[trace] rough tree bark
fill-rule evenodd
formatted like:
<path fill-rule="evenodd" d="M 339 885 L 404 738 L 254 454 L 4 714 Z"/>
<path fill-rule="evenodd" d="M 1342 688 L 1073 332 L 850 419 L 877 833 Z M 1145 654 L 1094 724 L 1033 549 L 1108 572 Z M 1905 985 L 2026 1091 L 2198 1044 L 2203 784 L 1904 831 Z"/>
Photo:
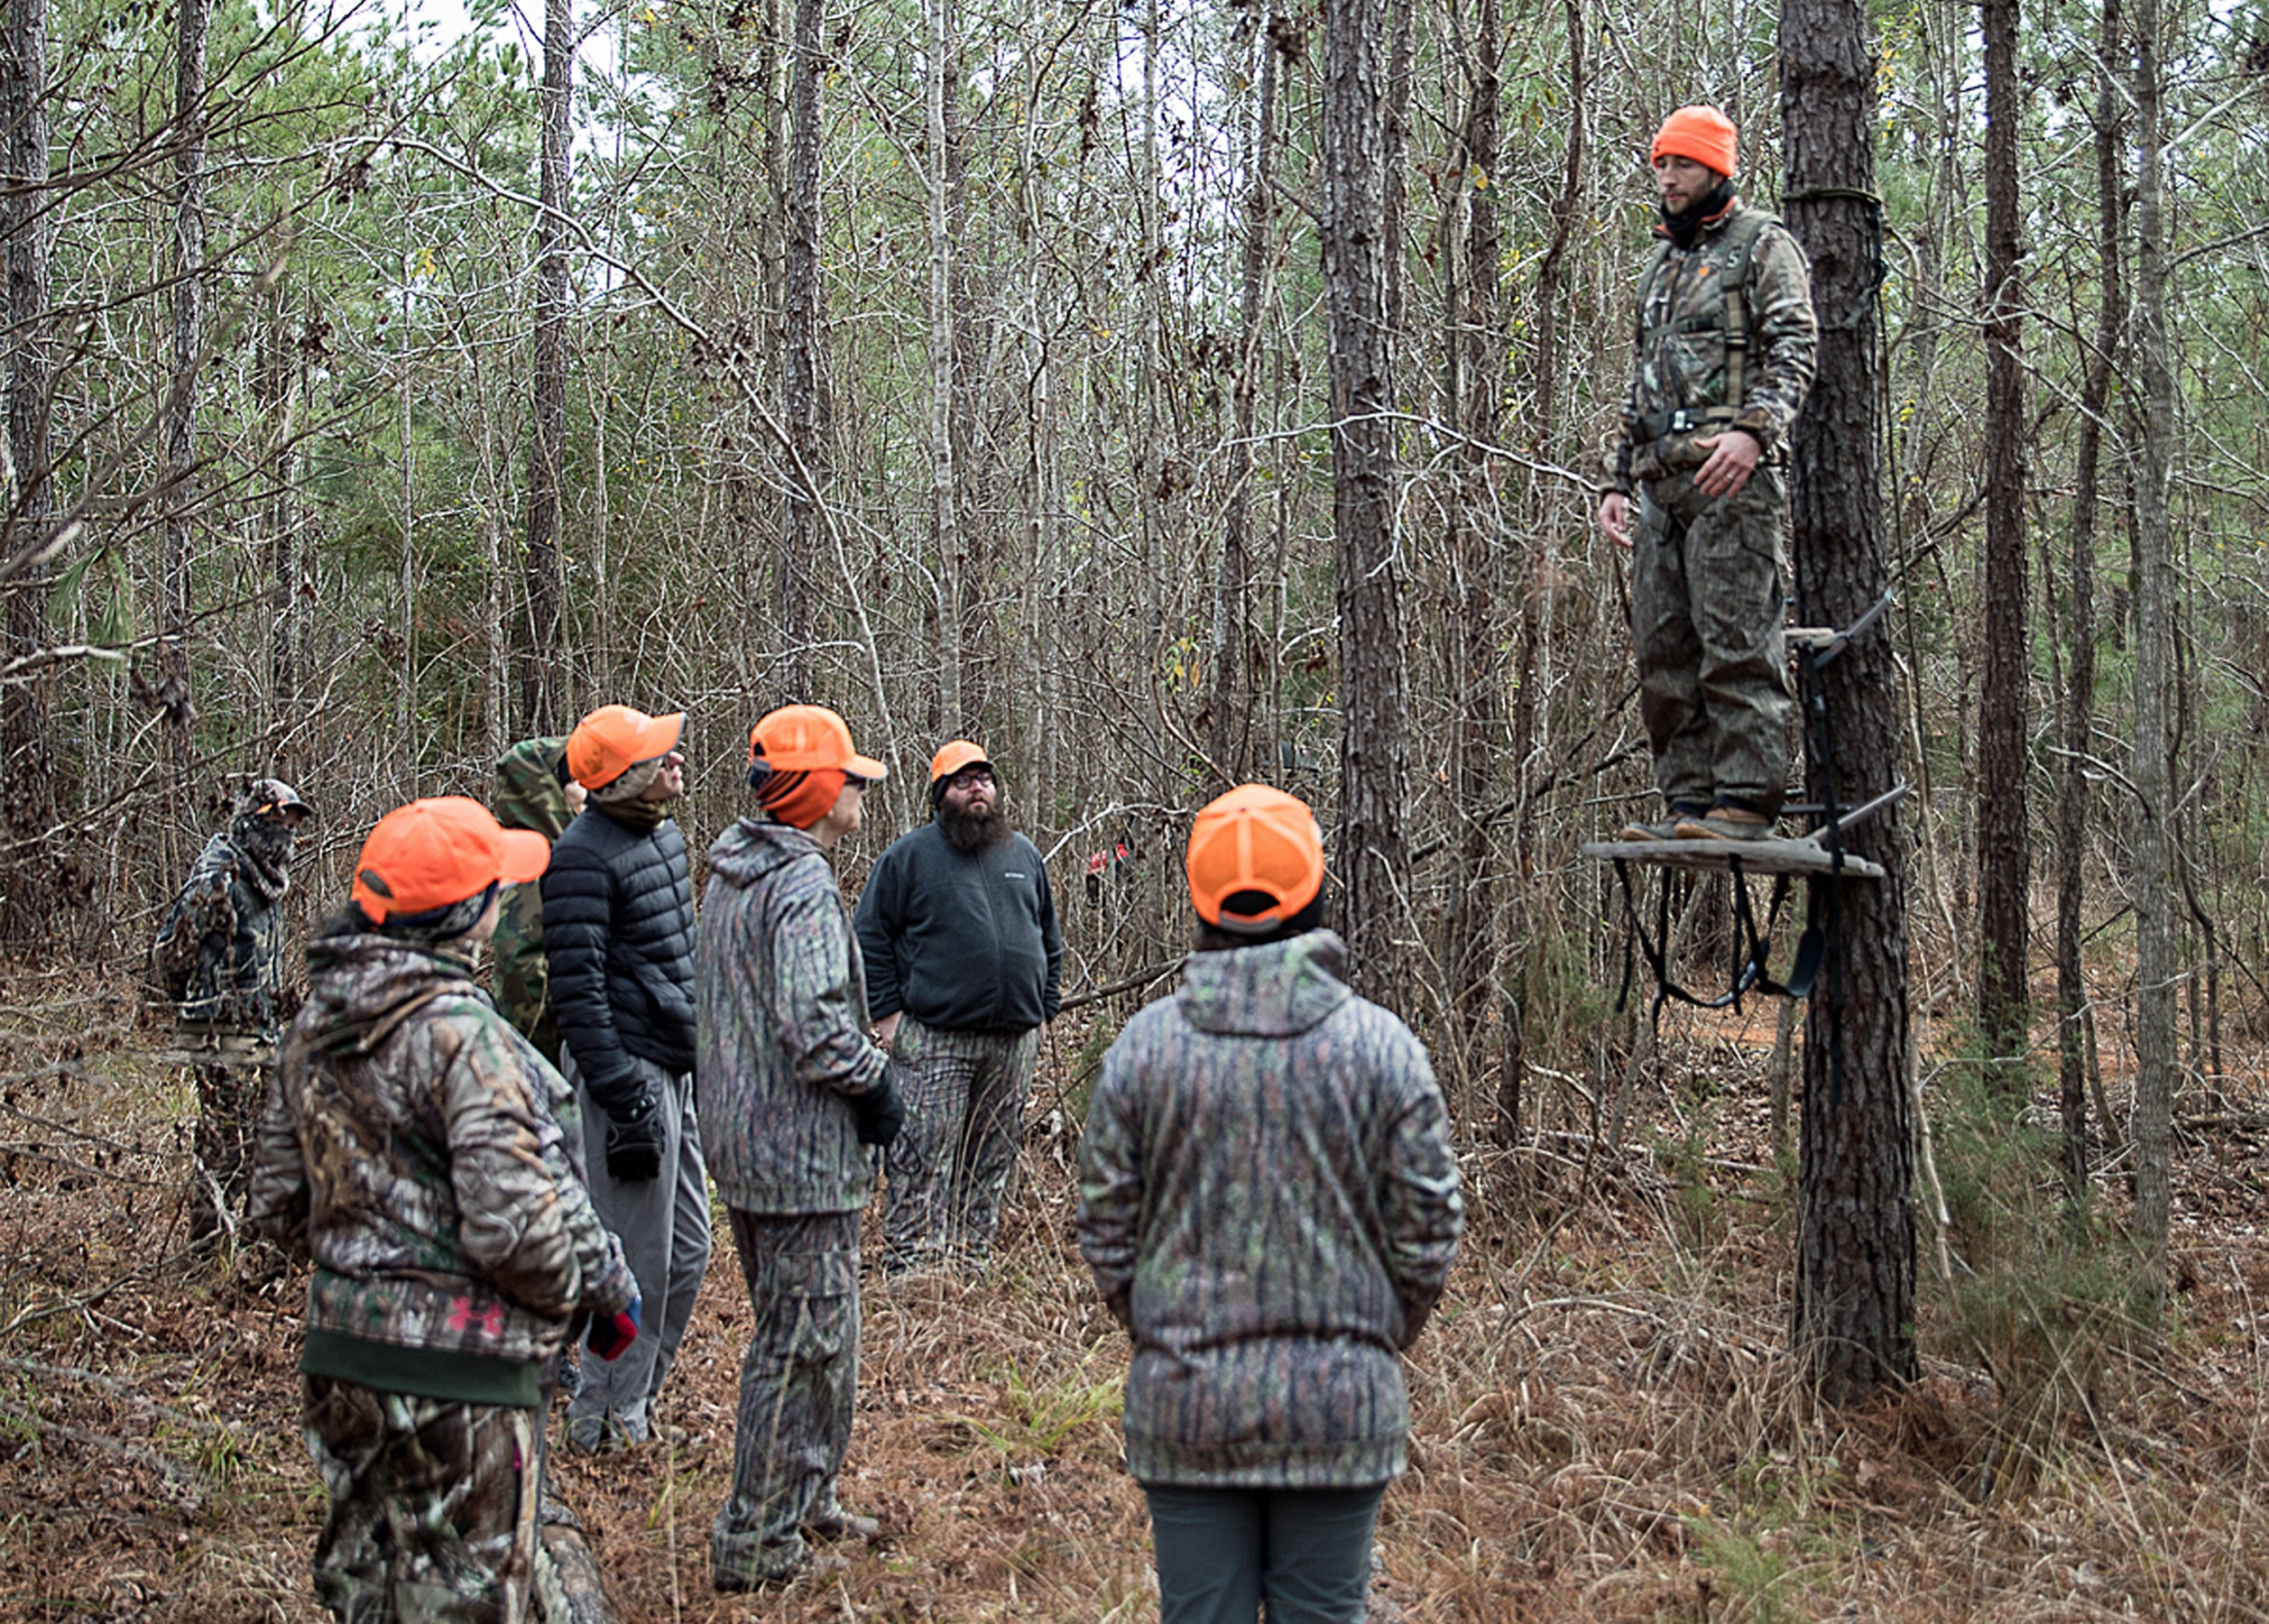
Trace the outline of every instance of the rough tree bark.
<path fill-rule="evenodd" d="M 203 346 L 207 117 L 206 78 L 209 0 L 179 0 L 175 119 L 175 194 L 171 386 L 165 411 L 165 495 L 161 542 L 157 698 L 166 718 L 174 780 L 174 809 L 180 844 L 169 868 L 169 882 L 178 881 L 198 841 L 202 823 L 195 801 L 195 705 L 186 640 L 190 612 L 192 482 L 198 369 Z"/>
<path fill-rule="evenodd" d="M 2025 438 L 2017 148 L 2024 100 L 2016 69 L 2019 0 L 1985 0 L 1982 6 L 1987 127 L 1985 140 L 1987 363 L 1984 585 L 1982 671 L 1978 697 L 1978 858 L 1981 960 L 1977 995 L 1980 1034 L 1987 1053 L 2001 1061 L 1991 1073 L 1999 1093 L 2022 1095 L 2028 1020 L 2030 844 L 2026 793 L 2029 694 L 2028 568 L 2025 532 Z"/>
<path fill-rule="evenodd" d="M 2098 264 L 2102 291 L 2094 342 L 2081 398 L 2072 511 L 2067 633 L 2071 651 L 2064 687 L 2063 756 L 2059 773 L 2057 940 L 2060 1092 L 2064 1140 L 2062 1158 L 2069 1200 L 2077 1211 L 2088 1200 L 2087 1050 L 2086 992 L 2081 952 L 2085 931 L 2083 891 L 2090 792 L 2085 764 L 2091 753 L 2095 679 L 2094 557 L 2103 429 L 2114 374 L 2113 362 L 2126 318 L 2122 262 L 2125 96 L 2110 65 L 2119 60 L 2122 25 L 2119 0 L 2105 0 L 2098 57 L 2102 76 L 2095 107 L 2095 149 L 2099 216 Z"/>
<path fill-rule="evenodd" d="M 928 426 L 931 478 L 932 541 L 939 586 L 937 660 L 940 686 L 940 733 L 962 734 L 973 727 L 965 685 L 964 614 L 966 549 L 959 521 L 953 419 L 955 368 L 947 102 L 953 49 L 952 0 L 926 0 L 925 133 L 930 168 L 927 182 L 929 356 L 930 407 Z"/>
<path fill-rule="evenodd" d="M 796 0 L 789 78 L 790 124 L 782 291 L 782 377 L 784 424 L 791 464 L 787 472 L 785 506 L 774 574 L 774 598 L 781 650 L 775 669 L 778 703 L 813 702 L 811 586 L 820 577 L 819 481 L 824 451 L 818 374 L 823 298 L 819 266 L 822 78 L 825 71 L 823 0 Z"/>
<path fill-rule="evenodd" d="M 1448 899 L 1444 962 L 1456 1033 L 1471 1067 L 1478 1066 L 1494 977 L 1496 890 L 1489 816 L 1497 803 L 1504 728 L 1501 605 L 1505 521 L 1493 449 L 1499 441 L 1508 353 L 1500 311 L 1499 106 L 1502 94 L 1500 14 L 1498 0 L 1479 0 L 1463 65 L 1467 104 L 1453 147 L 1452 172 L 1462 178 L 1462 240 L 1445 245 L 1453 281 L 1445 302 L 1445 393 L 1462 436 L 1455 452 L 1448 549 L 1455 583 L 1447 631 L 1455 701 L 1451 767 L 1455 804 L 1463 824 L 1456 845 L 1456 874 Z M 1509 1142 L 1517 1124 L 1520 1078 L 1509 1068 L 1500 1078 L 1495 1109 L 1499 1138 Z"/>
<path fill-rule="evenodd" d="M 1842 883 L 1836 958 L 1823 972 L 1807 1013 L 1794 1343 L 1825 1399 L 1852 1401 L 1914 1374 L 1915 1218 L 1912 1196 L 1913 1130 L 1907 1080 L 1909 1030 L 1903 821 L 1894 807 L 1849 832 L 1849 848 L 1884 865 L 1884 880 Z M 1781 40 L 1787 219 L 1810 255 L 1822 329 L 1817 382 L 1793 433 L 1792 535 L 1801 623 L 1848 626 L 1880 598 L 1888 577 L 1880 483 L 1880 355 L 1874 310 L 1881 245 L 1873 148 L 1877 106 L 1865 7 L 1856 0 L 1784 0 Z M 1900 700 L 1889 638 L 1879 626 L 1854 642 L 1823 674 L 1837 798 L 1855 806 L 1889 789 L 1897 776 Z"/>
<path fill-rule="evenodd" d="M 1341 918 L 1359 991 L 1390 1002 L 1397 955 L 1392 945 L 1404 916 L 1408 886 L 1407 669 L 1395 545 L 1395 453 L 1387 167 L 1389 76 L 1379 0 L 1323 0 L 1324 70 L 1321 118 L 1323 186 L 1320 233 L 1327 320 L 1342 740 L 1336 870 L 1343 882 Z"/>
<path fill-rule="evenodd" d="M 572 81 L 575 58 L 573 0 L 545 0 L 544 78 L 540 101 L 540 180 L 532 365 L 533 429 L 530 457 L 528 541 L 524 569 L 526 605 L 521 669 L 521 726 L 523 735 L 550 733 L 558 721 L 563 699 L 558 668 L 561 605 L 560 540 L 566 429 L 567 327 L 569 313 L 567 210 L 570 158 Z"/>
<path fill-rule="evenodd" d="M 2133 337 L 2143 404 L 2142 442 L 2135 470 L 2135 526 L 2133 787 L 2137 802 L 2134 888 L 2136 942 L 2136 1075 L 2134 1103 L 2135 1234 L 2140 1246 L 2138 1296 L 2154 1308 L 2163 1302 L 2171 1213 L 2171 1128 L 2176 1061 L 2174 964 L 2167 829 L 2170 492 L 2174 465 L 2173 419 L 2176 405 L 2167 314 L 2163 161 L 2163 94 L 2160 0 L 2138 0 L 2133 95 L 2137 145 L 2134 208 L 2136 260 Z"/>
<path fill-rule="evenodd" d="M 49 425 L 52 379 L 46 54 L 47 0 L 11 0 L 0 60 L 0 120 L 5 120 L 5 194 L 0 197 L 0 229 L 6 245 L 8 343 L 5 412 L 7 466 L 0 494 L 0 559 L 42 547 L 53 516 Z M 51 683 L 43 675 L 0 687 L 0 799 L 5 801 L 5 828 L 14 842 L 36 842 L 56 825 L 59 801 L 51 735 Z M 0 934 L 12 944 L 25 945 L 45 938 L 52 930 L 54 854 L 35 844 L 23 844 L 5 878 Z M 37 573 L 6 586 L 6 654 L 16 658 L 46 645 L 50 633 Z"/>
<path fill-rule="evenodd" d="M 1245 780 L 1251 720 L 1248 600 L 1251 494 L 1260 346 L 1270 280 L 1268 274 L 1275 223 L 1276 101 L 1278 73 L 1278 19 L 1272 14 L 1263 19 L 1257 47 L 1259 60 L 1245 204 L 1239 350 L 1232 383 L 1231 428 L 1222 542 L 1216 574 L 1209 655 L 1210 674 L 1208 752 L 1216 775 L 1216 793 Z"/>

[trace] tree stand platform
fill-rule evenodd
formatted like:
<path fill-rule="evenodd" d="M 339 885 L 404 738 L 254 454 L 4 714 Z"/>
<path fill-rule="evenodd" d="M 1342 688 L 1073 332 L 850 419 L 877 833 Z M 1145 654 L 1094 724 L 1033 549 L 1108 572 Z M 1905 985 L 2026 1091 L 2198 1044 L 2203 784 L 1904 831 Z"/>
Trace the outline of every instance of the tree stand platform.
<path fill-rule="evenodd" d="M 1903 799 L 1910 789 L 1902 783 L 1853 809 L 1838 805 L 1822 670 L 1888 609 L 1895 598 L 1888 593 L 1847 629 L 1793 628 L 1786 632 L 1788 646 L 1798 652 L 1808 761 L 1822 798 L 1816 804 L 1787 807 L 1786 815 L 1817 817 L 1820 826 L 1799 838 L 1591 841 L 1580 848 L 1583 856 L 1614 864 L 1628 924 L 1617 1012 L 1627 1007 L 1634 972 L 1633 944 L 1644 954 L 1656 983 L 1650 1020 L 1672 999 L 1706 1010 L 1739 1005 L 1750 991 L 1800 999 L 1808 994 L 1823 963 L 1832 960 L 1831 984 L 1840 983 L 1840 923 L 1841 883 L 1848 879 L 1879 881 L 1886 876 L 1882 865 L 1843 850 L 1843 833 Z M 1658 887 L 1656 929 L 1650 934 L 1641 916 L 1629 868 L 1633 865 L 1725 872 L 1732 876 L 1734 940 L 1731 981 L 1727 992 L 1707 999 L 1688 992 L 1670 977 L 1670 884 Z M 1767 971 L 1771 935 L 1794 877 L 1808 880 L 1807 921 L 1788 975 L 1777 981 Z M 1755 918 L 1745 878 L 1751 874 L 1774 876 L 1773 891 L 1761 928 Z"/>

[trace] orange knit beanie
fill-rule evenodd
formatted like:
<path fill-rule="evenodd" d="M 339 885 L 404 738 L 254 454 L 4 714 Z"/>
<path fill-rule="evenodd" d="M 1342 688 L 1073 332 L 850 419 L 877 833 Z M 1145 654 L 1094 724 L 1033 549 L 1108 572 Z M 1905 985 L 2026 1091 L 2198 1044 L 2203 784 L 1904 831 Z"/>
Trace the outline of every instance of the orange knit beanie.
<path fill-rule="evenodd" d="M 1722 176 L 1732 177 L 1737 168 L 1737 132 L 1731 121 L 1712 106 L 1692 106 L 1680 108 L 1669 115 L 1654 139 L 1649 161 L 1666 155 L 1683 156 L 1702 164 Z"/>

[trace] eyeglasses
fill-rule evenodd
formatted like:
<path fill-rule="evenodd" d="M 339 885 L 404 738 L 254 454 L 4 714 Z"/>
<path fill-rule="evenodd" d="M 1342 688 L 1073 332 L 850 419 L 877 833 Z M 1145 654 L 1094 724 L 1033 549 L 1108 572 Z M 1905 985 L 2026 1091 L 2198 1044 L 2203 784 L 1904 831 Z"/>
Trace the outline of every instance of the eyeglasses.
<path fill-rule="evenodd" d="M 992 786 L 995 782 L 994 774 L 989 767 L 971 767 L 956 772 L 947 780 L 949 785 L 966 788 L 979 785 Z"/>

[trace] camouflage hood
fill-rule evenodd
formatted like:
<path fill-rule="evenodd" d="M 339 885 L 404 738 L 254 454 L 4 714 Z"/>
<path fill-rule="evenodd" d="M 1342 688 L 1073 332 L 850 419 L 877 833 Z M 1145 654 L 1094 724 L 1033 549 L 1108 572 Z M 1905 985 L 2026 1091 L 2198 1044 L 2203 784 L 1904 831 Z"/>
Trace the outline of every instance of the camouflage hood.
<path fill-rule="evenodd" d="M 784 824 L 743 817 L 729 827 L 712 845 L 707 855 L 712 877 L 741 889 L 750 888 L 790 863 L 820 850 L 808 833 Z"/>
<path fill-rule="evenodd" d="M 1196 1029 L 1212 1034 L 1281 1038 L 1305 1032 L 1325 1020 L 1352 994 L 1346 983 L 1346 950 L 1343 941 L 1330 930 L 1315 930 L 1278 942 L 1234 950 L 1194 955 L 1186 963 L 1185 980 L 1176 997 L 1182 1015 Z"/>
<path fill-rule="evenodd" d="M 538 737 L 514 743 L 498 759 L 495 768 L 497 785 L 491 810 L 504 827 L 532 830 L 556 842 L 571 820 L 565 791 L 557 775 L 566 744 L 565 737 Z"/>
<path fill-rule="evenodd" d="M 473 978 L 470 958 L 462 954 L 376 933 L 349 929 L 317 937 L 308 948 L 310 983 L 302 1028 L 310 1034 L 308 1047 L 319 1053 L 369 1055 L 410 1015 L 439 998 L 486 998 Z"/>

